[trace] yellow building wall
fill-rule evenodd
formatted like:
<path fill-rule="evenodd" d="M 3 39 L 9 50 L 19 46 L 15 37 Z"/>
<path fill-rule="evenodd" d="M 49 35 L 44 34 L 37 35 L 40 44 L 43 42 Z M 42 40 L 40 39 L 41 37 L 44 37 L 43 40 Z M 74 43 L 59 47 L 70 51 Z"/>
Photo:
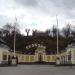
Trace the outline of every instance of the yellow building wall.
<path fill-rule="evenodd" d="M 59 54 L 60 59 L 60 63 L 63 64 L 67 64 L 68 62 L 68 52 L 63 52 Z"/>
<path fill-rule="evenodd" d="M 46 62 L 55 62 L 56 56 L 57 55 L 46 55 Z"/>
<path fill-rule="evenodd" d="M 37 55 L 28 55 L 20 53 L 16 53 L 16 56 L 18 56 L 18 62 L 20 63 L 31 62 L 35 62 L 36 60 L 35 56 Z M 68 63 L 68 57 L 69 53 L 65 51 L 66 52 L 63 52 L 59 54 L 60 60 L 60 62 L 64 64 L 67 63 Z M 44 55 L 44 61 L 47 62 L 56 62 L 56 55 Z M 7 51 L 9 50 L 2 50 L 4 51 L 0 52 L 0 59 L 2 59 L 4 54 L 7 55 L 7 59 L 9 54 L 10 55 L 13 56 L 15 54 L 12 52 Z M 74 58 L 75 56 L 75 50 L 74 52 Z M 5 60 L 8 61 L 8 60 L 9 59 Z M 38 56 L 37 57 L 38 59 Z M 62 59 L 62 57 L 63 57 L 63 58 Z M 75 64 L 75 63 L 74 62 L 74 64 Z"/>
<path fill-rule="evenodd" d="M 24 59 L 24 55 L 22 54 L 18 54 L 18 61 L 19 63 L 23 62 Z"/>
<path fill-rule="evenodd" d="M 16 56 L 18 56 L 18 61 L 19 63 L 32 62 L 36 62 L 36 58 L 34 57 L 37 55 L 29 55 L 18 53 L 16 53 Z M 45 55 L 44 57 L 44 61 L 47 62 L 55 62 L 56 56 L 57 55 Z M 13 52 L 9 53 L 13 56 L 14 53 Z M 38 59 L 38 56 L 37 57 Z"/>
<path fill-rule="evenodd" d="M 28 62 L 29 62 L 29 55 L 25 55 L 25 61 Z"/>
<path fill-rule="evenodd" d="M 7 62 L 8 60 L 9 51 L 7 50 L 3 50 L 2 53 L 2 59 L 4 54 L 5 55 L 7 56 Z"/>
<path fill-rule="evenodd" d="M 1 58 L 0 62 L 2 62 L 2 64 L 7 64 L 8 63 L 8 59 L 9 51 L 5 49 L 6 50 L 2 50 L 0 53 L 0 60 Z"/>
<path fill-rule="evenodd" d="M 75 49 L 74 51 L 74 65 L 75 63 Z"/>
<path fill-rule="evenodd" d="M 35 56 L 34 55 L 30 55 L 30 62 L 35 62 Z"/>
<path fill-rule="evenodd" d="M 20 54 L 19 53 L 18 58 L 19 63 L 24 62 L 22 63 L 29 62 L 34 62 L 35 58 L 34 60 L 34 55 L 28 55 Z"/>

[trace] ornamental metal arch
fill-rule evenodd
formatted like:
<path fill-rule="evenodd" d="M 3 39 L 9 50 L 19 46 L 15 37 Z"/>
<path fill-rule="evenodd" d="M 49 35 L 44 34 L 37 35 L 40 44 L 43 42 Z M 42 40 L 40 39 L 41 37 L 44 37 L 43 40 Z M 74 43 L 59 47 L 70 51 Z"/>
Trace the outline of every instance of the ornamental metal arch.
<path fill-rule="evenodd" d="M 46 46 L 42 45 L 44 44 L 40 44 L 34 43 L 36 44 L 30 44 L 26 46 L 26 49 L 29 49 L 35 47 L 42 47 L 46 49 Z"/>

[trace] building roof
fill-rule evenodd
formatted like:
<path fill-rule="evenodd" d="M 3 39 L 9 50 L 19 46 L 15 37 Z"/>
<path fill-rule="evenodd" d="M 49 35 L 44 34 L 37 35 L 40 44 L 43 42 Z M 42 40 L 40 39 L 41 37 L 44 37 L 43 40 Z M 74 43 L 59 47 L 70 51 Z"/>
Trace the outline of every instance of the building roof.
<path fill-rule="evenodd" d="M 7 43 L 5 41 L 0 38 L 0 43 Z"/>
<path fill-rule="evenodd" d="M 6 49 L 7 50 L 11 49 L 7 46 L 5 41 L 0 38 L 0 50 Z"/>
<path fill-rule="evenodd" d="M 68 46 L 66 47 L 69 48 L 75 48 L 75 39 L 72 39 L 72 40 Z"/>
<path fill-rule="evenodd" d="M 69 44 L 66 49 L 69 48 L 75 48 L 75 44 L 73 43 L 71 44 Z"/>
<path fill-rule="evenodd" d="M 9 50 L 10 49 L 7 45 L 1 44 L 0 45 L 0 51 L 3 50 Z"/>

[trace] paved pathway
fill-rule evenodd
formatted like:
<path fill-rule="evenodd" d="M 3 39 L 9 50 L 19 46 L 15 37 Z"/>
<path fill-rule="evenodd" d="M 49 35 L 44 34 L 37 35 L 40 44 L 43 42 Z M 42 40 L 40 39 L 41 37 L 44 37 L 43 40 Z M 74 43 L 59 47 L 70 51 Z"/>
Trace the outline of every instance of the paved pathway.
<path fill-rule="evenodd" d="M 75 66 L 72 67 L 72 68 L 68 66 L 69 67 L 58 67 L 47 65 L 20 65 L 16 67 L 0 67 L 0 75 L 75 75 Z"/>

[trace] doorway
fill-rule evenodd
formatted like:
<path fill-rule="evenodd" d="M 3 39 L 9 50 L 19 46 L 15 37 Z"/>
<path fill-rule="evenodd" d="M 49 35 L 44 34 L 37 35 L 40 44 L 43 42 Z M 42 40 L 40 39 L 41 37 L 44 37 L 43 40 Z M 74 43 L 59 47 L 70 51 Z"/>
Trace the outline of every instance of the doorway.
<path fill-rule="evenodd" d="M 38 58 L 38 62 L 41 63 L 42 63 L 43 60 L 42 55 L 43 54 L 39 53 Z"/>

